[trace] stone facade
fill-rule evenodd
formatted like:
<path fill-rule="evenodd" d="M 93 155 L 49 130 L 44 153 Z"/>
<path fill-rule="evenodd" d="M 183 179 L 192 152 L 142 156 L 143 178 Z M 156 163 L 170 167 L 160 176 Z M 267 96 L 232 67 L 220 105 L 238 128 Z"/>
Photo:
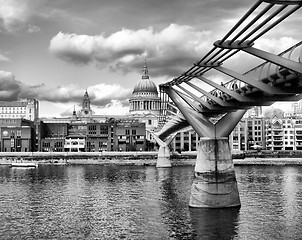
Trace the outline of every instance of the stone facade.
<path fill-rule="evenodd" d="M 39 102 L 35 99 L 27 99 L 29 100 L 10 101 L 12 102 L 4 101 L 0 101 L 0 119 L 16 119 L 21 118 L 33 121 L 39 118 Z"/>

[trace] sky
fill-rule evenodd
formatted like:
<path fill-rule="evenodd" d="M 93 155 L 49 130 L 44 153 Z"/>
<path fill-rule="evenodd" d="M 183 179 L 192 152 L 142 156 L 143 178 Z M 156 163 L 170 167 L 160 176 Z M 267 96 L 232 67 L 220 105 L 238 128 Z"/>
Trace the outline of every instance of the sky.
<path fill-rule="evenodd" d="M 148 0 L 0 0 L 0 101 L 14 101 L 21 98 L 36 98 L 40 103 L 40 117 L 51 117 L 70 116 L 74 108 L 79 112 L 86 88 L 89 94 L 94 114 L 127 114 L 129 107 L 129 99 L 136 83 L 140 81 L 145 58 L 148 66 L 150 79 L 157 84 L 169 81 L 183 73 L 212 48 L 214 42 L 222 38 L 231 27 L 248 11 L 254 1 L 246 0 Z M 275 53 L 279 53 L 302 39 L 301 24 L 302 18 L 300 9 L 258 42 L 256 46 Z M 250 62 L 239 60 L 241 70 L 247 70 L 252 67 Z"/>

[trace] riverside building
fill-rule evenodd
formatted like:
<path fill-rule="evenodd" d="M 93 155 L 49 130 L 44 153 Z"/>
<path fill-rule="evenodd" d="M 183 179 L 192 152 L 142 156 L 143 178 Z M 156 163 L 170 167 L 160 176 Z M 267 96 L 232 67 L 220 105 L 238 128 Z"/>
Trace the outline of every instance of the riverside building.
<path fill-rule="evenodd" d="M 131 115 L 93 115 L 90 98 L 87 89 L 83 95 L 82 107 L 78 114 L 74 108 L 72 116 L 63 118 L 54 118 L 40 119 L 37 125 L 37 129 L 39 141 L 38 150 L 44 152 L 91 152 L 114 151 L 144 151 L 146 146 L 145 130 L 146 132 L 145 123 L 140 122 Z"/>
<path fill-rule="evenodd" d="M 23 152 L 36 151 L 36 137 L 34 129 L 34 122 L 24 119 L 0 119 L 1 137 L 1 144 L 0 151 L 5 152 Z"/>
<path fill-rule="evenodd" d="M 35 99 L 26 99 L 28 100 L 8 101 L 0 101 L 0 122 L 1 136 L 0 151 L 5 152 L 19 152 L 36 151 L 37 142 L 34 122 L 39 119 L 39 102 Z"/>
<path fill-rule="evenodd" d="M 27 99 L 29 100 L 10 101 L 12 102 L 6 101 L 0 101 L 0 118 L 3 119 L 3 118 L 8 119 L 16 119 L 21 118 L 33 121 L 39 118 L 39 102 L 35 99 Z"/>
<path fill-rule="evenodd" d="M 88 91 L 84 92 L 81 109 L 77 113 L 75 108 L 71 116 L 59 118 L 39 118 L 39 104 L 37 100 L 25 100 L 13 102 L 0 102 L 0 116 L 1 138 L 0 151 L 36 151 L 77 152 L 81 151 L 90 152 L 113 151 L 155 151 L 155 142 L 149 132 L 159 129 L 159 122 L 162 103 L 159 97 L 156 84 L 150 80 L 147 64 L 145 60 L 141 79 L 134 87 L 129 103 L 129 115 L 94 115 L 91 107 L 91 103 Z M 282 150 L 302 150 L 302 119 L 298 106 L 294 116 L 263 118 L 261 108 L 255 107 L 248 111 L 229 136 L 230 146 L 232 150 L 246 151 L 259 149 L 275 151 Z M 170 146 L 172 151 L 197 151 L 199 136 L 191 127 L 177 134 Z"/>
<path fill-rule="evenodd" d="M 158 121 L 161 107 L 161 103 L 155 83 L 150 80 L 146 61 L 145 61 L 141 80 L 134 87 L 129 103 L 130 106 L 128 115 L 94 115 L 91 107 L 91 103 L 88 91 L 86 90 L 83 97 L 81 110 L 77 113 L 75 109 L 70 117 L 55 118 L 39 118 L 39 105 L 37 100 L 28 100 L 13 102 L 2 102 L 0 106 L 0 119 L 3 127 L 13 127 L 17 128 L 21 125 L 16 126 L 9 123 L 19 119 L 27 119 L 33 122 L 30 127 L 35 135 L 31 135 L 33 147 L 22 148 L 22 151 L 45 151 L 49 152 L 54 151 L 58 152 L 69 151 L 86 151 L 90 152 L 111 151 L 144 151 L 147 149 L 153 150 L 155 142 L 150 142 L 153 140 L 149 131 L 152 131 L 158 127 Z M 17 148 L 8 148 L 6 136 L 2 130 L 1 141 L 1 151 L 17 151 Z"/>

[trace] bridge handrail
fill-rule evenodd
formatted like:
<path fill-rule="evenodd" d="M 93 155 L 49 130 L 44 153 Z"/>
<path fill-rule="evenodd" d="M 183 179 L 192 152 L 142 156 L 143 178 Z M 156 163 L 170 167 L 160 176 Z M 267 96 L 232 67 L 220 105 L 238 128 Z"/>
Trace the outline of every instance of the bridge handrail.
<path fill-rule="evenodd" d="M 270 76 L 274 73 L 269 73 L 271 65 L 275 65 L 267 61 L 251 69 L 244 73 L 242 74 L 245 75 L 255 75 L 255 72 L 260 69 L 260 74 L 258 74 L 259 78 L 257 79 L 262 82 L 265 78 L 270 78 Z M 278 56 L 282 56 L 288 53 L 289 53 L 288 59 L 292 60 L 291 56 L 293 51 L 300 47 L 300 53 L 298 59 L 299 62 L 301 62 L 302 53 L 302 49 L 301 44 L 302 46 L 302 41 L 301 41 L 296 44 L 278 54 Z M 234 85 L 237 85 L 237 89 L 239 89 L 248 85 L 249 84 L 244 83 L 239 80 L 235 78 L 233 78 L 233 79 L 223 84 L 223 86 L 227 87 L 228 89 L 232 89 Z M 218 94 L 223 94 L 224 93 L 217 89 L 213 89 L 213 90 L 209 92 L 213 94 L 213 95 Z M 265 66 L 268 66 L 266 73 L 266 77 L 262 78 L 261 79 L 262 72 Z M 275 64 L 276 69 L 274 74 L 280 75 L 280 67 L 276 65 Z"/>

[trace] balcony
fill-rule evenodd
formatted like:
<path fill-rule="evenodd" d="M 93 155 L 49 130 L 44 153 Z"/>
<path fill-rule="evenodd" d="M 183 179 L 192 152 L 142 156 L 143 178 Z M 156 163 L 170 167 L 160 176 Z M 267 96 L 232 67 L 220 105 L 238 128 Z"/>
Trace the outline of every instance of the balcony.
<path fill-rule="evenodd" d="M 273 141 L 283 141 L 283 138 L 281 137 L 273 137 Z"/>
<path fill-rule="evenodd" d="M 283 136 L 283 132 L 273 132 L 272 136 Z"/>
<path fill-rule="evenodd" d="M 271 145 L 276 146 L 283 146 L 283 142 L 275 142 Z"/>

